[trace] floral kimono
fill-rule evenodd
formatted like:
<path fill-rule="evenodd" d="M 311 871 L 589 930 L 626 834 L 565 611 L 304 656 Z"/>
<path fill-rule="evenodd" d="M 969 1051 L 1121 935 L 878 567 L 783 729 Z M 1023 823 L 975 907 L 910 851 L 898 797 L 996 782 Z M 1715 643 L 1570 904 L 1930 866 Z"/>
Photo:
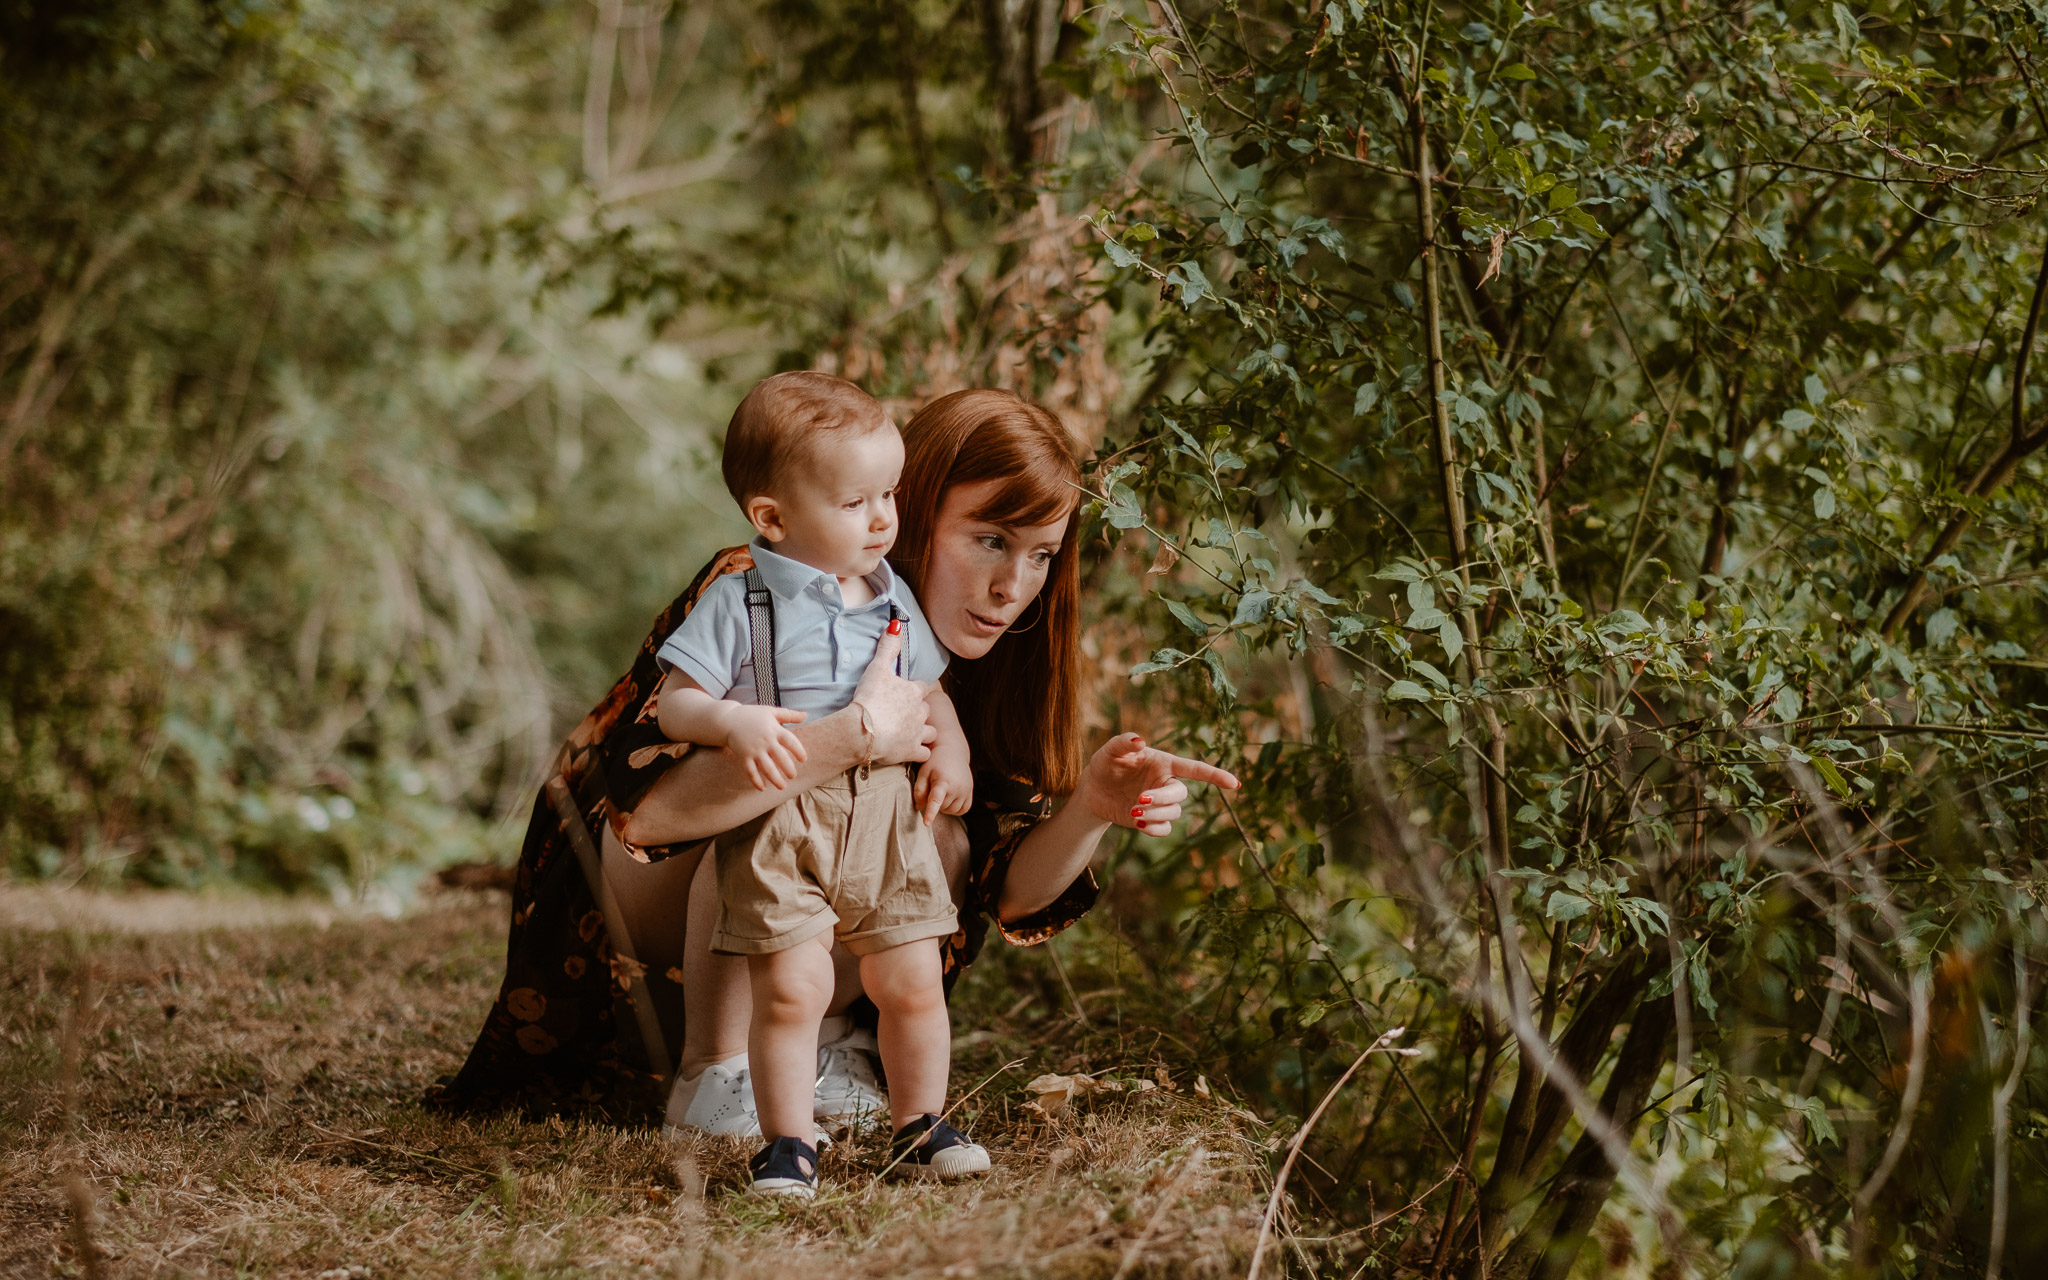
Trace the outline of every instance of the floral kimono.
<path fill-rule="evenodd" d="M 464 1067 L 429 1090 L 427 1105 L 447 1109 L 596 1110 L 620 1119 L 653 1117 L 665 1103 L 659 1090 L 681 1043 L 681 972 L 654 973 L 614 948 L 598 901 L 577 846 L 610 826 L 632 858 L 656 862 L 700 842 L 640 848 L 623 839 L 627 821 L 652 784 L 692 748 L 666 739 L 657 726 L 658 650 L 712 580 L 751 568 L 751 556 L 743 546 L 720 552 L 657 620 L 629 670 L 572 732 L 558 753 L 559 773 L 584 830 L 573 829 L 544 788 L 535 803 L 514 879 L 505 978 Z M 1052 811 L 1047 798 L 1013 779 L 977 771 L 975 806 L 964 819 L 971 851 L 958 932 L 942 944 L 947 991 L 979 952 L 991 920 L 1006 939 L 1023 946 L 1043 941 L 1075 922 L 1093 905 L 1098 888 L 1086 870 L 1048 907 L 1016 922 L 1001 922 L 995 913 L 1013 854 L 1025 835 Z M 651 1062 L 655 1044 L 665 1044 L 669 1062 Z"/>

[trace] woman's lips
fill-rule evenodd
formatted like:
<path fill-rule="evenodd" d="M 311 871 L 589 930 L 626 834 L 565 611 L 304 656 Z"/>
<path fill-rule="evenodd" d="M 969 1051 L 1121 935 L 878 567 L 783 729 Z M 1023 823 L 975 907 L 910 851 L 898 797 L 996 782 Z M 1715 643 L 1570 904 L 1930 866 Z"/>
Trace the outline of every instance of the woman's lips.
<path fill-rule="evenodd" d="M 965 612 L 977 634 L 998 635 L 1007 629 L 1008 623 L 970 611 Z"/>

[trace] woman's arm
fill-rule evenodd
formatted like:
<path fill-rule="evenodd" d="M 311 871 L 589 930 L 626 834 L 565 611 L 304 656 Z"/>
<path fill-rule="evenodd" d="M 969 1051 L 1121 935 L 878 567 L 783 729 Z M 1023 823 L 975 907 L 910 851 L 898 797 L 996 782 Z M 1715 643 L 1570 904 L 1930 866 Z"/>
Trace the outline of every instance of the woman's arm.
<path fill-rule="evenodd" d="M 1025 836 L 1014 852 L 996 909 L 1004 923 L 1018 920 L 1051 906 L 1090 864 L 1103 834 L 1112 826 L 1129 826 L 1155 836 L 1169 833 L 1187 795 L 1186 779 L 1235 789 L 1241 785 L 1235 775 L 1207 763 L 1147 747 L 1136 734 L 1116 736 L 1096 752 L 1085 769 L 1079 789 L 1053 815 Z"/>
<path fill-rule="evenodd" d="M 902 638 L 885 635 L 855 694 L 856 705 L 794 728 L 803 744 L 805 759 L 797 764 L 794 778 L 785 788 L 756 789 L 740 759 L 723 750 L 693 750 L 652 785 L 627 820 L 624 838 L 638 847 L 699 840 L 739 826 L 791 798 L 866 761 L 893 763 L 925 760 L 929 754 L 925 701 L 930 685 L 894 675 L 894 663 Z M 874 731 L 872 739 L 862 730 L 860 706 L 866 706 Z"/>

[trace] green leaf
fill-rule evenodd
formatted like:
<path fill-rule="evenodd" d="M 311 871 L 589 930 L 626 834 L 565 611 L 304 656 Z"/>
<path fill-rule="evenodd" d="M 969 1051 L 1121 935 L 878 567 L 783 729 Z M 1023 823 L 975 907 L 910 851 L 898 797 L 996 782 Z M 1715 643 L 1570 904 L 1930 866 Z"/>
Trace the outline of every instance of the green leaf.
<path fill-rule="evenodd" d="M 1253 590 L 1245 593 L 1240 597 L 1231 625 L 1236 626 L 1263 622 L 1269 614 L 1274 594 L 1265 590 Z"/>
<path fill-rule="evenodd" d="M 1407 680 L 1396 680 L 1389 686 L 1386 695 L 1387 701 L 1415 701 L 1426 702 L 1431 700 L 1432 695 L 1420 684 Z"/>
<path fill-rule="evenodd" d="M 1834 761 L 1825 756 L 1815 755 L 1810 762 L 1832 791 L 1840 798 L 1846 800 L 1851 796 L 1851 790 L 1842 773 Z"/>
<path fill-rule="evenodd" d="M 1816 518 L 1823 520 L 1832 518 L 1836 510 L 1836 496 L 1832 488 L 1819 488 L 1814 491 L 1812 499 L 1813 510 Z"/>
<path fill-rule="evenodd" d="M 1365 382 L 1358 387 L 1353 406 L 1353 416 L 1361 416 L 1372 408 L 1379 400 L 1380 388 L 1377 382 Z"/>
<path fill-rule="evenodd" d="M 1448 615 L 1433 607 L 1412 611 L 1405 624 L 1409 629 L 1421 631 L 1434 630 L 1445 624 Z"/>
<path fill-rule="evenodd" d="M 1212 648 L 1202 654 L 1202 658 L 1209 671 L 1212 684 L 1227 701 L 1234 701 L 1236 696 L 1235 687 L 1228 675 L 1221 658 Z"/>
<path fill-rule="evenodd" d="M 1953 610 L 1946 608 L 1937 610 L 1929 616 L 1925 625 L 1926 642 L 1931 646 L 1938 646 L 1946 644 L 1952 640 L 1958 629 L 1958 617 Z"/>
<path fill-rule="evenodd" d="M 1113 264 L 1119 268 L 1128 268 L 1137 264 L 1140 258 L 1115 239 L 1106 240 L 1104 247 L 1107 255 Z"/>
<path fill-rule="evenodd" d="M 1576 919 L 1584 916 L 1590 912 L 1592 905 L 1588 900 L 1578 895 L 1560 889 L 1553 892 L 1548 900 L 1545 913 L 1548 918 L 1564 921 Z"/>
<path fill-rule="evenodd" d="M 1147 242 L 1156 238 L 1157 232 L 1154 226 L 1147 222 L 1138 222 L 1131 225 L 1124 233 L 1134 242 Z"/>
<path fill-rule="evenodd" d="M 1444 673 L 1427 661 L 1416 659 L 1410 662 L 1411 668 L 1424 676 L 1441 690 L 1448 692 L 1452 685 Z"/>
<path fill-rule="evenodd" d="M 1134 492 L 1121 483 L 1112 486 L 1106 517 L 1113 528 L 1124 529 L 1139 527 L 1145 523 L 1145 515 Z"/>
<path fill-rule="evenodd" d="M 1205 636 L 1213 629 L 1180 601 L 1168 600 L 1166 604 L 1169 611 L 1174 617 L 1195 634 Z"/>
<path fill-rule="evenodd" d="M 1550 189 L 1548 196 L 1548 208 L 1552 211 L 1559 211 L 1576 205 L 1578 198 L 1577 186 L 1571 185 L 1559 185 Z"/>
<path fill-rule="evenodd" d="M 1796 432 L 1813 425 L 1817 418 L 1805 409 L 1790 408 L 1781 415 L 1778 423 L 1786 430 Z"/>
<path fill-rule="evenodd" d="M 1430 609 L 1434 607 L 1436 600 L 1435 590 L 1430 582 L 1417 578 L 1410 578 L 1405 593 L 1408 606 L 1412 610 Z"/>
<path fill-rule="evenodd" d="M 1186 660 L 1188 655 L 1176 649 L 1164 648 L 1155 652 L 1147 662 L 1138 664 L 1131 669 L 1129 676 L 1134 678 L 1160 671 L 1170 670 Z"/>
<path fill-rule="evenodd" d="M 1524 63 L 1517 62 L 1502 69 L 1500 74 L 1509 80 L 1525 81 L 1537 78 L 1537 72 Z"/>
<path fill-rule="evenodd" d="M 1462 652 L 1465 639 L 1454 621 L 1447 617 L 1438 627 L 1438 636 L 1449 660 L 1456 663 Z"/>
<path fill-rule="evenodd" d="M 1778 690 L 1773 700 L 1773 710 L 1781 722 L 1789 723 L 1797 719 L 1803 706 L 1803 700 L 1799 692 L 1787 684 Z"/>

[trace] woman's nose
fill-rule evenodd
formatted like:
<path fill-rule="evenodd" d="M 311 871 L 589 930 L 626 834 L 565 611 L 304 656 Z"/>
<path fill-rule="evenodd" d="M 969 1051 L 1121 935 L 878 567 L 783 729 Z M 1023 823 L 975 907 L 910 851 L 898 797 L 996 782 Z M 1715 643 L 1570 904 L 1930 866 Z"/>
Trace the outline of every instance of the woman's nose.
<path fill-rule="evenodd" d="M 1021 562 L 1014 558 L 1006 558 L 990 585 L 991 592 L 996 598 L 1005 602 L 1013 600 L 1020 594 L 1023 576 Z"/>

